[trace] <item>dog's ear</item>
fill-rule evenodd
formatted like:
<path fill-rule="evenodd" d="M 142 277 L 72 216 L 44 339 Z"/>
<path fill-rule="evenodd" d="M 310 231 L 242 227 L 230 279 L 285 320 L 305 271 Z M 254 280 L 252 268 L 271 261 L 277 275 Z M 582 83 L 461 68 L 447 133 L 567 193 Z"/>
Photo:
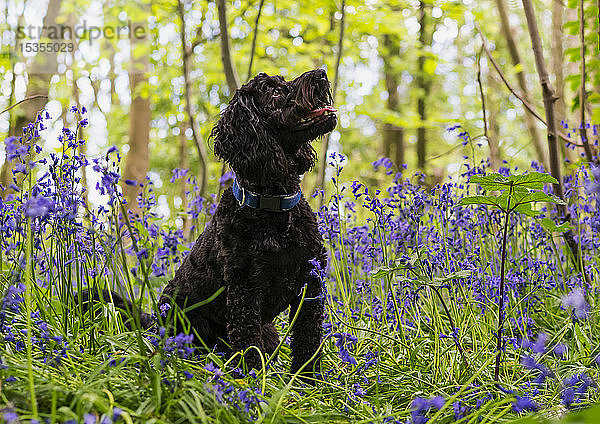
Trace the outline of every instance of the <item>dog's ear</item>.
<path fill-rule="evenodd" d="M 287 173 L 287 162 L 283 150 L 265 125 L 264 119 L 259 116 L 251 82 L 238 89 L 229 104 L 221 114 L 220 118 L 210 134 L 214 141 L 214 154 L 224 160 L 233 170 L 241 178 L 263 184 L 275 177 Z"/>

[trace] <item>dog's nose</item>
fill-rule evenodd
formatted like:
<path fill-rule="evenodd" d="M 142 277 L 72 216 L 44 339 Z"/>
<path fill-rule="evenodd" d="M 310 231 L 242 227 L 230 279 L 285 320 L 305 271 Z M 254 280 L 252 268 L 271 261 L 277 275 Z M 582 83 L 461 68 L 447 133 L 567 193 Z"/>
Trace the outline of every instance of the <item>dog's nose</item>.
<path fill-rule="evenodd" d="M 326 71 L 322 68 L 318 68 L 318 69 L 313 70 L 315 79 L 327 79 L 327 75 Z"/>

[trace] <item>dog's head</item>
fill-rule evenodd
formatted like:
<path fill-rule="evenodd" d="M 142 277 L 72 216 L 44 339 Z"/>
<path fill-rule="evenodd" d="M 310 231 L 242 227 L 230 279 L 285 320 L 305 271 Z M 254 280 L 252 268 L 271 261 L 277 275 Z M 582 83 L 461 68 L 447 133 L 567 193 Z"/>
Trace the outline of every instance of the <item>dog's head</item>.
<path fill-rule="evenodd" d="M 292 173 L 299 176 L 312 168 L 316 160 L 316 154 L 309 142 L 333 130 L 337 122 L 329 83 L 325 70 L 317 69 L 305 73 L 294 80 L 286 81 L 280 76 L 270 76 L 262 72 L 237 90 L 226 109 L 222 112 L 219 121 L 212 131 L 211 136 L 214 140 L 214 153 L 229 164 L 236 174 L 242 178 L 262 184 L 278 176 Z"/>

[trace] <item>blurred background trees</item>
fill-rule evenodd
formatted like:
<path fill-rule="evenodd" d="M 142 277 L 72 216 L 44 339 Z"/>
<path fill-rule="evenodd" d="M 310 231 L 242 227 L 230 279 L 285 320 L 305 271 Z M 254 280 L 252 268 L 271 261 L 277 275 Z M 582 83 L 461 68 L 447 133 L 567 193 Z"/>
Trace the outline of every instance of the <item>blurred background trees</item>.
<path fill-rule="evenodd" d="M 348 157 L 346 175 L 377 183 L 371 163 L 383 156 L 391 158 L 395 171 L 407 166 L 407 177 L 417 170 L 426 175 L 424 183 L 429 185 L 458 170 L 472 149 L 445 128 L 458 123 L 472 135 L 476 162 L 491 156 L 494 169 L 506 161 L 511 166 L 527 167 L 534 159 L 548 168 L 548 150 L 545 125 L 522 105 L 520 96 L 543 118 L 544 107 L 522 3 L 504 0 L 420 1 L 287 0 L 211 1 L 172 0 L 146 1 L 2 0 L 0 18 L 2 32 L 0 110 L 37 93 L 48 97 L 25 102 L 0 115 L 0 135 L 15 135 L 44 105 L 54 119 L 46 137 L 49 149 L 58 145 L 55 138 L 78 117 L 69 109 L 71 105 L 85 106 L 90 124 L 84 134 L 89 158 L 98 157 L 112 144 L 121 150 L 123 179 L 143 182 L 146 175 L 161 193 L 157 200 L 159 212 L 172 218 L 186 203 L 185 177 L 171 181 L 173 168 L 188 168 L 202 194 L 217 193 L 223 167 L 213 156 L 208 134 L 238 84 L 246 82 L 250 74 L 265 72 L 291 78 L 311 68 L 326 66 L 331 82 L 338 76 L 335 92 L 340 124 L 327 140 L 329 151 L 340 151 Z M 579 127 L 582 115 L 588 124 L 600 122 L 600 55 L 598 51 L 598 4 L 592 0 L 544 1 L 534 3 L 548 68 L 557 99 L 555 111 L 559 131 L 581 147 L 567 148 L 561 139 L 560 152 L 566 174 L 581 160 L 587 160 L 584 140 L 597 155 L 597 126 Z M 81 28 L 75 39 L 55 39 L 46 31 L 39 42 L 74 43 L 73 51 L 54 53 L 21 52 L 23 45 L 39 41 L 22 33 L 18 27 L 67 25 Z M 475 23 L 479 24 L 503 76 L 519 96 L 513 96 L 485 53 Z M 317 170 L 304 177 L 303 188 L 308 194 L 321 184 Z M 10 163 L 5 163 L 0 174 L 2 184 L 8 188 L 12 177 Z M 124 192 L 131 205 L 141 186 L 123 185 Z M 119 39 L 107 37 L 106 28 L 128 27 Z M 83 184 L 95 185 L 99 177 L 90 171 Z M 324 162 L 322 140 L 314 145 Z M 99 37 L 93 28 L 99 28 L 106 33 Z"/>

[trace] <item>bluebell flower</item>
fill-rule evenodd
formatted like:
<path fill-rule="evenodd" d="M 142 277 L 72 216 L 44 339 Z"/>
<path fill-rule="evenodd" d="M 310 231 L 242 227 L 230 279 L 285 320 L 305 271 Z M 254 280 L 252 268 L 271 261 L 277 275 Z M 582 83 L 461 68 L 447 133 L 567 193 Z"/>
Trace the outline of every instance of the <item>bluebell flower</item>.
<path fill-rule="evenodd" d="M 97 416 L 93 414 L 89 413 L 85 413 L 87 414 L 84 414 L 84 424 L 96 424 L 97 422 Z"/>
<path fill-rule="evenodd" d="M 566 355 L 567 351 L 567 347 L 566 345 L 562 343 L 558 343 L 553 349 L 553 354 L 559 358 L 563 358 Z"/>
<path fill-rule="evenodd" d="M 39 217 L 45 217 L 49 214 L 55 210 L 55 205 L 54 201 L 50 198 L 45 197 L 41 196 L 36 196 L 27 200 L 27 201 L 24 205 L 24 215 L 28 217 L 34 218 Z"/>
<path fill-rule="evenodd" d="M 538 411 L 539 407 L 530 397 L 526 396 L 516 396 L 516 400 L 512 403 L 513 411 L 517 412 Z"/>
<path fill-rule="evenodd" d="M 342 361 L 354 365 L 358 364 L 356 360 L 349 352 L 354 346 L 357 341 L 356 337 L 349 333 L 343 333 L 334 333 L 333 336 L 336 340 L 335 344 L 339 351 L 339 356 Z"/>
<path fill-rule="evenodd" d="M 578 319 L 583 319 L 587 317 L 590 310 L 590 307 L 585 298 L 584 292 L 580 289 L 575 289 L 570 293 L 562 297 L 562 302 L 563 306 L 567 309 L 572 309 L 575 317 Z"/>

